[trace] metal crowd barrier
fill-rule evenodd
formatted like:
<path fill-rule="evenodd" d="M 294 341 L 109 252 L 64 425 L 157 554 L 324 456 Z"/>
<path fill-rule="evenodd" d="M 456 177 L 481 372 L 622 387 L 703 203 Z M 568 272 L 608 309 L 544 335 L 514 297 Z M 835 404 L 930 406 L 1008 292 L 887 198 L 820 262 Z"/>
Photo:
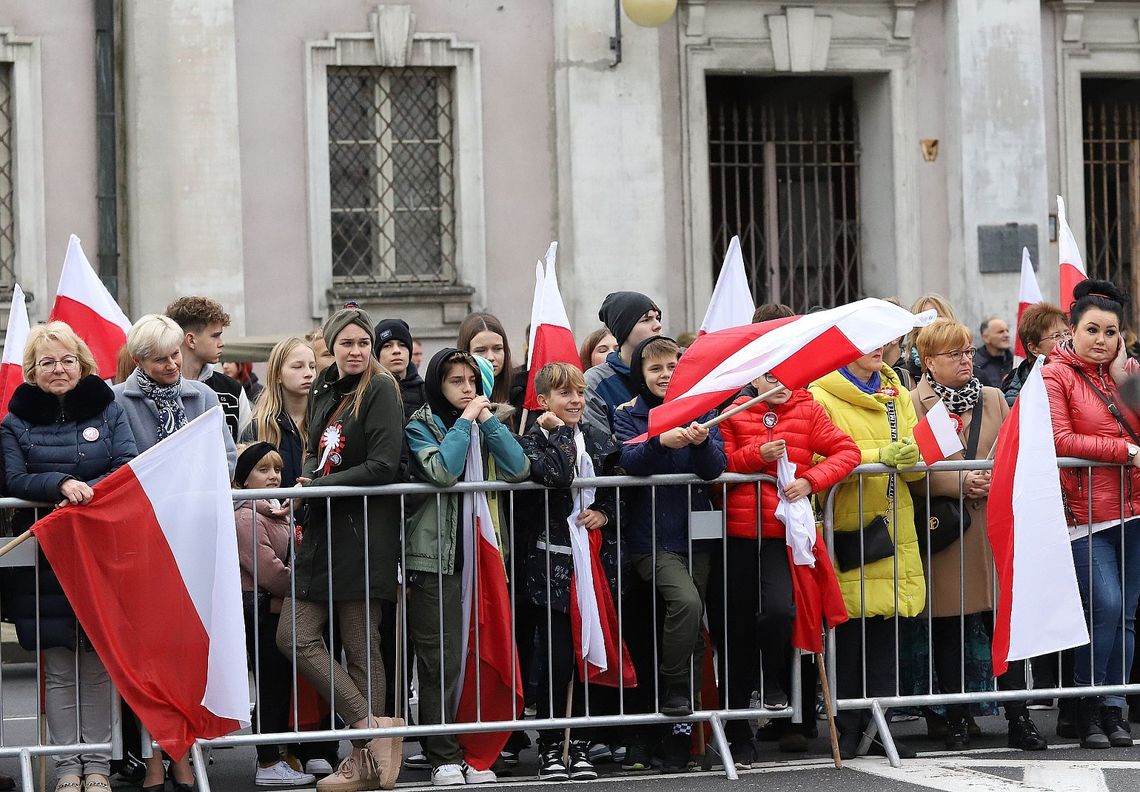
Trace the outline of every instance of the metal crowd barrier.
<path fill-rule="evenodd" d="M 728 779 L 738 778 L 725 729 L 729 721 L 759 718 L 786 718 L 797 724 L 815 715 L 802 707 L 804 681 L 795 651 L 789 666 L 791 678 L 785 708 L 768 710 L 763 704 L 769 684 L 754 658 L 750 658 L 759 705 L 750 702 L 746 707 L 706 706 L 700 699 L 700 680 L 695 677 L 695 663 L 690 661 L 689 690 L 694 712 L 690 716 L 670 718 L 659 714 L 662 693 L 656 673 L 660 643 L 659 608 L 656 595 L 651 596 L 650 612 L 652 627 L 652 679 L 639 678 L 639 687 L 652 692 L 652 702 L 639 707 L 627 704 L 625 685 L 618 685 L 616 699 L 607 705 L 592 704 L 591 685 L 586 681 L 585 714 L 571 717 L 557 717 L 561 698 L 550 683 L 553 672 L 548 652 L 546 666 L 549 719 L 524 718 L 521 712 L 513 719 L 464 723 L 449 722 L 451 715 L 445 711 L 437 724 L 408 725 L 397 728 L 350 729 L 342 726 L 323 730 L 266 732 L 262 727 L 259 706 L 249 732 L 200 741 L 192 748 L 196 779 L 203 792 L 210 790 L 203 749 L 210 748 L 399 736 L 411 739 L 430 735 L 546 729 L 639 727 L 689 722 L 704 735 L 698 724 L 707 724 Z M 538 524 L 531 537 L 546 531 L 550 506 L 549 490 L 533 483 L 509 484 L 498 482 L 468 484 L 463 482 L 446 489 L 424 484 L 400 484 L 369 488 L 333 487 L 233 491 L 234 501 L 276 498 L 289 505 L 291 522 L 303 500 L 322 500 L 325 505 L 325 525 L 306 525 L 306 532 L 323 530 L 331 545 L 332 530 L 330 506 L 334 500 L 344 498 L 362 499 L 364 546 L 369 541 L 368 504 L 370 498 L 399 498 L 401 522 L 406 525 L 416 506 L 409 499 L 435 498 L 438 506 L 445 495 L 476 491 L 495 492 L 506 497 L 508 518 L 502 539 L 507 550 L 506 567 L 512 604 L 511 634 L 517 647 L 519 638 L 516 604 L 523 595 L 522 565 L 528 548 L 518 546 L 517 539 L 524 524 Z M 1140 685 L 1099 686 L 1034 689 L 1030 681 L 1025 691 L 993 690 L 947 694 L 934 690 L 931 674 L 927 678 L 925 694 L 904 690 L 897 662 L 893 695 L 866 695 L 866 656 L 864 662 L 863 696 L 842 696 L 836 686 L 836 647 L 834 630 L 827 630 L 825 646 L 826 668 L 834 710 L 871 709 L 872 725 L 863 736 L 863 751 L 877 733 L 892 764 L 899 764 L 887 723 L 887 708 L 897 706 L 921 706 L 1002 701 L 1045 696 L 1050 698 L 1140 692 Z M 690 485 L 709 488 L 719 512 L 719 540 L 728 537 L 727 514 L 724 505 L 729 487 L 739 485 L 759 486 L 773 480 L 766 476 L 726 474 L 710 483 L 688 474 L 645 477 L 618 476 L 576 480 L 573 487 L 615 488 L 617 507 L 614 523 L 618 550 L 616 605 L 621 637 L 627 636 L 623 604 L 628 595 L 628 577 L 639 578 L 629 565 L 622 538 L 630 530 L 622 493 L 650 487 L 654 518 L 650 529 L 656 546 L 656 487 Z M 728 623 L 734 601 L 739 599 L 727 576 L 728 542 L 709 548 L 719 557 L 720 577 L 710 573 L 710 586 L 705 595 L 706 611 L 719 613 L 709 624 L 709 634 L 715 653 L 714 667 L 721 694 L 729 689 L 730 648 Z M 117 705 L 113 708 L 113 738 L 110 744 L 47 745 L 41 728 L 36 744 L 9 744 L 0 722 L 0 757 L 18 756 L 26 790 L 32 788 L 31 757 L 95 751 L 110 751 L 115 759 L 123 756 L 121 725 Z M 400 577 L 397 607 L 398 632 L 366 620 L 366 631 L 381 629 L 382 641 L 396 637 L 398 651 L 395 664 L 395 712 L 406 718 L 411 709 L 412 664 L 408 636 L 406 578 Z M 834 488 L 822 504 L 824 537 L 830 551 L 834 549 Z M 516 506 L 516 495 L 525 492 L 544 492 L 542 514 L 522 513 Z M 34 542 L 27 542 L 27 549 L 0 560 L 0 566 L 23 564 L 39 568 Z M 940 462 L 929 471 L 962 471 L 992 468 L 992 461 Z M 861 512 L 863 477 L 895 473 L 881 465 L 860 465 L 852 475 L 860 487 Z M 260 704 L 256 681 L 260 676 L 262 647 L 256 645 L 250 661 L 254 682 L 251 706 Z M 551 611 L 548 603 L 544 622 L 541 617 L 528 637 L 536 653 L 542 629 L 550 630 Z M 761 527 L 757 516 L 757 602 L 764 611 L 759 539 Z M 384 692 L 370 689 L 366 691 L 373 715 L 382 715 Z M 329 558 L 328 624 L 337 620 L 332 603 L 331 548 Z M 1060 460 L 1061 467 L 1091 468 L 1098 466 L 1083 460 Z M 37 506 L 13 499 L 0 499 L 0 509 Z M 293 688 L 299 678 L 295 642 L 290 657 Z M 369 591 L 372 572 L 365 561 L 364 591 Z M 153 747 L 144 734 L 141 756 L 149 756 Z M 927 621 L 927 652 L 932 651 L 928 612 L 919 618 Z M 334 701 L 335 687 L 319 691 L 326 701 Z M 4 672 L 0 666 L 0 712 L 3 708 Z M 293 724 L 299 723 L 299 707 L 295 697 L 292 708 Z M 41 725 L 41 699 L 37 684 L 37 725 Z M 896 546 L 895 580 L 896 606 L 898 593 L 898 551 Z M 523 681 L 525 687 L 535 681 L 533 666 Z M 373 658 L 369 649 L 366 672 L 382 658 Z M 962 682 L 966 678 L 965 651 L 961 650 Z M 254 635 L 258 635 L 259 610 L 254 608 Z M 296 554 L 296 536 L 291 532 L 290 555 Z M 692 572 L 693 536 L 689 537 L 689 565 Z M 292 618 L 295 636 L 296 610 L 279 618 Z M 898 619 L 895 623 L 896 648 L 900 645 Z M 295 579 L 290 582 L 290 595 L 295 601 Z M 400 569 L 406 569 L 401 542 Z M 42 671 L 37 651 L 36 679 Z M 481 669 L 475 665 L 477 690 Z M 550 542 L 544 544 L 549 564 Z M 253 576 L 256 589 L 258 572 L 255 564 Z M 719 592 L 710 589 L 713 582 L 719 583 Z M 648 585 L 655 589 L 655 573 Z M 480 638 L 476 620 L 475 642 Z M 442 534 L 442 523 L 437 521 L 437 528 Z M 928 470 L 924 465 L 914 470 Z"/>

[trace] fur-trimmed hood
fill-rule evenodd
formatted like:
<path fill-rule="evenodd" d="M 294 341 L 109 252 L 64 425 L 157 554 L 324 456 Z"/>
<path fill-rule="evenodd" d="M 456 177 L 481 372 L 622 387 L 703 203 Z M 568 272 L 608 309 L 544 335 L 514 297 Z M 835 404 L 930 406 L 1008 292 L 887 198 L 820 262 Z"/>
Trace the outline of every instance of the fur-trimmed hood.
<path fill-rule="evenodd" d="M 111 388 L 94 373 L 81 378 L 73 389 L 64 394 L 62 400 L 34 385 L 25 382 L 16 388 L 9 403 L 9 411 L 32 425 L 46 425 L 64 421 L 82 422 L 103 412 L 114 399 L 114 394 Z"/>

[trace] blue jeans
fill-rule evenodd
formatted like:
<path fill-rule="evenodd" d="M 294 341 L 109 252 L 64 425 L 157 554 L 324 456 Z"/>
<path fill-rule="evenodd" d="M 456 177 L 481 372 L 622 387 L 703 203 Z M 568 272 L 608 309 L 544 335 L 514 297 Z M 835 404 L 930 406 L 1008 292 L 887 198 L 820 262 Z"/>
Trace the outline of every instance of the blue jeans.
<path fill-rule="evenodd" d="M 1134 626 L 1137 603 L 1140 598 L 1140 520 L 1133 520 L 1091 535 L 1091 574 L 1090 563 L 1089 536 L 1071 542 L 1077 579 L 1087 620 L 1091 619 L 1090 625 L 1091 644 L 1076 649 L 1074 681 L 1077 686 L 1123 684 L 1131 667 L 1134 649 Z M 1124 696 L 1105 696 L 1105 705 L 1123 707 Z"/>

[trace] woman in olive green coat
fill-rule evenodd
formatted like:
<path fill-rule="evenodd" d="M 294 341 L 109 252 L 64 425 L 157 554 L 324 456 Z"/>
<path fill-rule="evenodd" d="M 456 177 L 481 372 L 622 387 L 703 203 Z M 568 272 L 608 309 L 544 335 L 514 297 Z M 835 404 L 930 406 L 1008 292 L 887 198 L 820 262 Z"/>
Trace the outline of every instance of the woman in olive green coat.
<path fill-rule="evenodd" d="M 295 645 L 298 669 L 326 699 L 331 689 L 336 713 L 355 729 L 401 724 L 401 720 L 376 717 L 385 703 L 385 674 L 380 645 L 381 599 L 395 599 L 400 513 L 398 497 L 325 498 L 308 498 L 309 515 L 292 569 L 295 598 L 285 599 L 277 638 L 279 648 L 290 656 Z M 403 409 L 396 380 L 373 358 L 374 323 L 364 311 L 344 308 L 329 318 L 322 331 L 336 362 L 320 374 L 310 394 L 308 452 L 300 482 L 306 487 L 377 486 L 396 481 L 403 440 Z M 374 738 L 347 757 L 336 772 L 337 791 L 394 787 L 401 761 L 400 738 Z M 331 602 L 340 632 L 348 668 L 332 661 L 325 640 Z"/>

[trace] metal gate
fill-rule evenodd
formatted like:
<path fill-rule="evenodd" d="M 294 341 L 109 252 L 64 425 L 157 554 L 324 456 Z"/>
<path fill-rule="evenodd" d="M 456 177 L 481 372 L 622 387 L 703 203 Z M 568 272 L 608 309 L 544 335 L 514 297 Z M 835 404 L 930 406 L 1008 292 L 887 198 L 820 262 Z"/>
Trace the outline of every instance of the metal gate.
<path fill-rule="evenodd" d="M 756 304 L 782 301 L 801 313 L 815 306 L 831 307 L 861 298 L 858 189 L 859 151 L 852 82 L 849 78 L 784 78 L 709 76 L 707 80 L 713 270 L 718 273 L 731 236 L 739 235 Z"/>
<path fill-rule="evenodd" d="M 1127 306 L 1130 325 L 1140 316 L 1140 167 L 1140 80 L 1089 79 L 1083 82 L 1085 193 L 1087 221 L 1087 266 L 1090 276 L 1110 280 L 1131 294 L 1131 305 Z"/>

